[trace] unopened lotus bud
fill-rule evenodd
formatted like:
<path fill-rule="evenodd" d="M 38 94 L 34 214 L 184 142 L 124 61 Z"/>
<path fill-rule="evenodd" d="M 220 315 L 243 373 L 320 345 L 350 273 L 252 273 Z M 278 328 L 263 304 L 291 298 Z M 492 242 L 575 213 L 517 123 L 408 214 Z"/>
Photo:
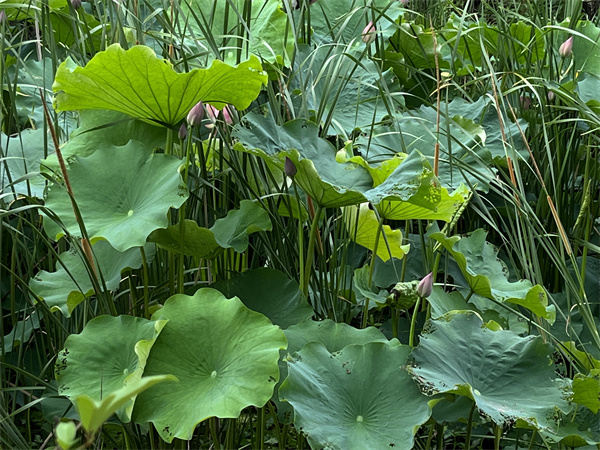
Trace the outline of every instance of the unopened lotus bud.
<path fill-rule="evenodd" d="M 348 160 L 348 156 L 345 148 L 341 148 L 336 154 L 335 158 L 337 163 L 344 163 Z"/>
<path fill-rule="evenodd" d="M 204 106 L 202 102 L 198 102 L 189 112 L 187 116 L 187 121 L 190 126 L 195 126 L 200 125 L 204 116 Z"/>
<path fill-rule="evenodd" d="M 549 91 L 547 95 L 548 100 L 551 102 L 555 99 L 555 93 L 553 91 Z"/>
<path fill-rule="evenodd" d="M 79 9 L 82 5 L 82 0 L 71 0 L 71 4 L 75 10 Z"/>
<path fill-rule="evenodd" d="M 285 174 L 291 178 L 293 178 L 297 172 L 297 169 L 293 161 L 287 157 L 286 156 L 284 167 Z"/>
<path fill-rule="evenodd" d="M 5 22 L 7 18 L 6 14 L 4 10 L 0 10 L 0 25 L 1 25 Z"/>
<path fill-rule="evenodd" d="M 574 36 L 570 36 L 559 48 L 559 53 L 562 58 L 567 58 L 571 56 L 572 54 L 573 46 L 573 42 Z"/>
<path fill-rule="evenodd" d="M 434 274 L 430 273 L 422 279 L 419 283 L 417 287 L 417 295 L 422 298 L 426 298 L 430 296 L 432 292 L 433 286 L 433 275 Z"/>
<path fill-rule="evenodd" d="M 187 127 L 185 123 L 182 123 L 180 127 L 178 132 L 178 136 L 180 140 L 184 140 L 187 136 L 188 132 Z"/>
<path fill-rule="evenodd" d="M 362 35 L 362 39 L 367 45 L 370 44 L 375 40 L 376 36 L 376 27 L 372 20 L 370 21 L 363 31 Z"/>
<path fill-rule="evenodd" d="M 404 6 L 406 6 L 408 4 L 409 0 L 399 0 L 400 3 Z"/>

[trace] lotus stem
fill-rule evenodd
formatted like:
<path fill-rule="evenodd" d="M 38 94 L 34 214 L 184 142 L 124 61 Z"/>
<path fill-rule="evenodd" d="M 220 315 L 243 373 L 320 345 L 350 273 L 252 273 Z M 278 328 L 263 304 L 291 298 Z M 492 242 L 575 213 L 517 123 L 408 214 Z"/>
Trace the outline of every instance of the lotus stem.
<path fill-rule="evenodd" d="M 308 293 L 310 281 L 310 276 L 313 264 L 315 243 L 318 230 L 318 225 L 321 214 L 324 208 L 320 205 L 318 205 L 314 216 L 312 221 L 308 247 L 305 264 L 303 291 L 306 297 L 308 297 Z"/>
<path fill-rule="evenodd" d="M 374 246 L 370 264 L 368 282 L 368 288 L 370 288 L 374 272 L 375 265 L 377 260 L 377 251 L 381 234 L 383 223 L 383 218 L 380 216 L 378 216 L 378 224 L 376 232 Z M 370 299 L 367 297 L 365 300 L 361 328 L 363 329 L 367 327 L 368 315 Z"/>

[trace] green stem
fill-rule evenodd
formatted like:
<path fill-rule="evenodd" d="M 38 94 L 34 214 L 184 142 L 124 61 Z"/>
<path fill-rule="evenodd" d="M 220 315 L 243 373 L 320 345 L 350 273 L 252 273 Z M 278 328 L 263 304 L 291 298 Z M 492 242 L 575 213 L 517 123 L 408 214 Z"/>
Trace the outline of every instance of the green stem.
<path fill-rule="evenodd" d="M 419 313 L 419 308 L 421 300 L 420 296 L 416 302 L 414 307 L 412 319 L 411 317 L 411 324 L 409 334 L 409 346 L 414 347 L 415 333 L 416 322 L 418 311 Z"/>
<path fill-rule="evenodd" d="M 220 450 L 221 446 L 218 438 L 217 425 L 217 420 L 215 417 L 211 417 L 210 419 L 209 417 L 209 426 L 210 432 L 215 450 Z"/>
<path fill-rule="evenodd" d="M 494 435 L 494 449 L 496 450 L 500 450 L 500 444 L 502 436 L 503 427 L 495 424 L 493 425 Z"/>
<path fill-rule="evenodd" d="M 185 257 L 184 251 L 185 241 L 185 218 L 187 199 L 182 205 L 179 210 L 179 251 L 180 249 L 179 258 L 178 283 L 178 293 L 184 293 Z M 186 149 L 186 159 L 184 167 L 183 179 L 185 186 L 187 186 L 191 152 L 192 152 L 192 135 L 191 137 L 192 129 L 188 130 L 188 135 Z"/>
<path fill-rule="evenodd" d="M 304 286 L 305 280 L 305 269 L 303 264 L 304 260 L 304 236 L 302 214 L 301 203 L 297 188 L 295 181 L 293 181 L 293 186 L 298 208 L 298 213 L 299 217 L 298 220 L 299 226 L 298 230 L 299 250 L 299 266 L 300 286 Z"/>
<path fill-rule="evenodd" d="M 383 218 L 379 215 L 374 245 L 372 252 L 371 260 L 370 264 L 368 281 L 367 285 L 369 289 L 371 286 L 375 266 L 377 259 L 377 251 L 382 229 L 383 223 Z M 370 299 L 367 297 L 365 300 L 365 306 L 364 304 L 362 323 L 361 328 L 366 328 L 367 326 L 369 306 Z"/>
<path fill-rule="evenodd" d="M 149 277 L 148 272 L 148 266 L 145 251 L 143 245 L 140 249 L 142 261 L 143 270 L 143 274 L 144 280 L 143 279 L 144 287 L 143 299 L 144 305 L 144 317 L 148 320 L 150 316 L 149 311 L 149 288 L 148 281 Z"/>
<path fill-rule="evenodd" d="M 468 421 L 466 439 L 466 450 L 469 450 L 471 447 L 471 438 L 473 422 L 473 417 L 476 405 L 475 406 L 475 402 L 474 401 L 470 411 Z"/>
<path fill-rule="evenodd" d="M 303 291 L 306 297 L 308 297 L 308 294 L 310 278 L 314 257 L 314 250 L 318 227 L 320 217 L 322 212 L 324 208 L 320 204 L 316 210 L 311 226 L 308 248 L 306 256 L 304 275 Z"/>

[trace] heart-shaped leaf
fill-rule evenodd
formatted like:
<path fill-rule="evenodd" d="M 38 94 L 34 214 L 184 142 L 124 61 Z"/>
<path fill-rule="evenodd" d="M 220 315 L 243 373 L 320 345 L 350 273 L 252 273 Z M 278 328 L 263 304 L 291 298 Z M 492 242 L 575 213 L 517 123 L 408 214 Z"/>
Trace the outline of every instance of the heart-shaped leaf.
<path fill-rule="evenodd" d="M 168 224 L 167 213 L 171 207 L 179 208 L 189 195 L 178 170 L 181 163 L 176 157 L 162 154 L 153 154 L 151 149 L 136 141 L 131 141 L 126 145 L 121 147 L 111 146 L 103 148 L 87 158 L 77 158 L 72 162 L 68 171 L 76 202 L 80 210 L 88 234 L 92 241 L 102 238 L 107 239 L 116 250 L 124 251 L 130 248 L 143 246 L 149 233 L 159 228 L 166 228 Z M 68 193 L 62 186 L 54 185 L 49 188 L 46 206 L 56 214 L 70 233 L 76 235 L 80 234 L 79 226 L 75 218 Z M 57 240 L 65 234 L 52 220 L 44 219 L 44 225 L 49 235 Z"/>
<path fill-rule="evenodd" d="M 134 411 L 134 420 L 138 422 L 153 422 L 164 441 L 170 442 L 175 438 L 187 440 L 191 439 L 195 426 L 209 417 L 236 418 L 245 407 L 253 405 L 261 407 L 268 401 L 279 378 L 278 362 L 279 350 L 287 347 L 285 336 L 279 327 L 275 326 L 264 316 L 247 308 L 236 298 L 227 299 L 217 290 L 206 288 L 197 291 L 193 297 L 181 294 L 169 297 L 163 308 L 154 313 L 153 319 L 165 318 L 169 320 L 151 349 L 143 376 L 149 376 L 169 372 L 180 380 L 176 385 L 157 387 L 151 392 L 138 396 Z"/>
<path fill-rule="evenodd" d="M 122 112 L 137 118 L 173 126 L 177 125 L 199 101 L 209 102 L 220 108 L 229 103 L 238 109 L 246 109 L 259 94 L 262 84 L 266 83 L 267 77 L 258 59 L 254 56 L 234 68 L 218 60 L 214 61 L 209 69 L 196 69 L 186 73 L 177 73 L 169 63 L 157 57 L 151 48 L 137 45 L 126 51 L 117 44 L 113 44 L 105 50 L 97 53 L 85 67 L 79 67 L 70 58 L 61 64 L 56 73 L 53 89 L 56 93 L 55 108 L 59 111 L 86 109 L 105 109 Z"/>
<path fill-rule="evenodd" d="M 305 432 L 311 448 L 346 449 L 385 448 L 413 448 L 414 435 L 421 424 L 427 421 L 431 413 L 428 401 L 406 371 L 402 369 L 410 353 L 410 347 L 400 345 L 397 340 L 389 343 L 374 342 L 363 345 L 352 345 L 345 347 L 338 353 L 330 353 L 323 344 L 315 342 L 310 343 L 288 360 L 288 376 L 279 388 L 280 399 L 291 403 L 294 408 L 294 425 Z"/>

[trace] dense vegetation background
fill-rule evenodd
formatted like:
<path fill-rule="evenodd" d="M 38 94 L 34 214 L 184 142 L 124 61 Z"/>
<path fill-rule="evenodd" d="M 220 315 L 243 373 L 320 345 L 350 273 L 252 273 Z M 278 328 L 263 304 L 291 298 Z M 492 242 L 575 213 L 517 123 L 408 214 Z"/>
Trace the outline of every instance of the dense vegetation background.
<path fill-rule="evenodd" d="M 0 448 L 357 448 L 597 448 L 600 444 L 600 150 L 600 33 L 597 2 L 576 0 L 477 1 L 425 0 L 48 0 L 0 1 L 0 185 L 0 293 Z"/>

